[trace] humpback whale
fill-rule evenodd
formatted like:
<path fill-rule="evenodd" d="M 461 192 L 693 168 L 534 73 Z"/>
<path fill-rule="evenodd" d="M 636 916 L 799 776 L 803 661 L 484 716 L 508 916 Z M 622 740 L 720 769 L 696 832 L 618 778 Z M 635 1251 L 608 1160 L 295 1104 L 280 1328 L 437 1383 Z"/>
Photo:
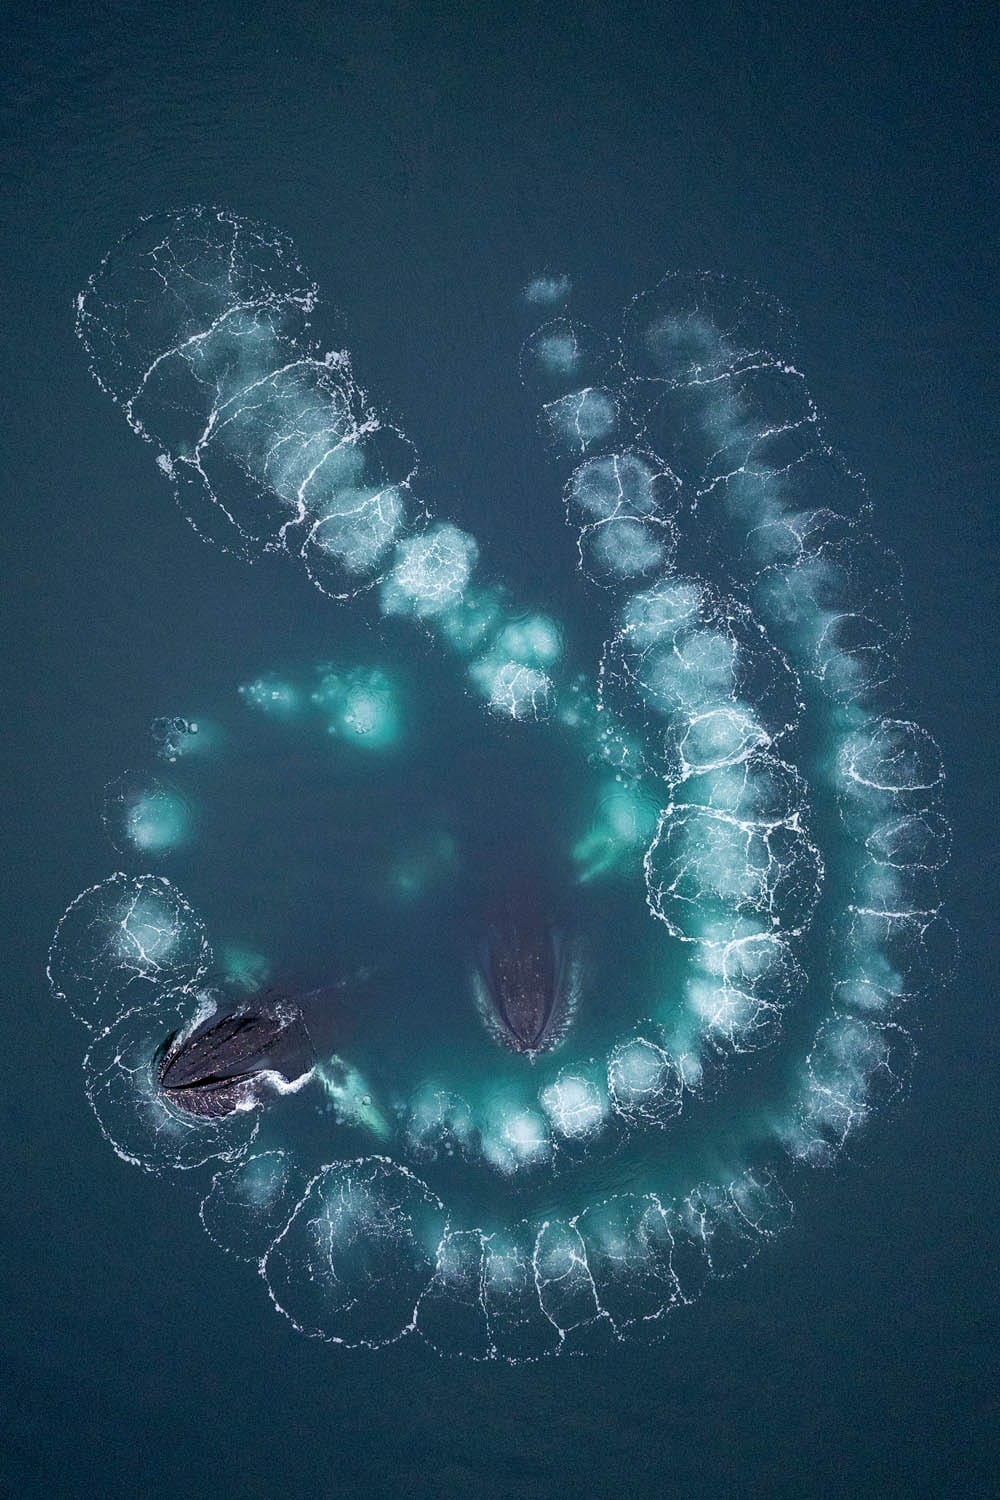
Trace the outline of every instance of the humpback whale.
<path fill-rule="evenodd" d="M 566 933 L 528 893 L 510 894 L 490 915 L 477 945 L 477 989 L 481 1012 L 491 1033 L 505 1048 L 531 1057 L 553 1048 L 565 1032 L 571 1009 L 571 961 Z"/>
<path fill-rule="evenodd" d="M 315 1052 L 299 1006 L 288 1000 L 266 995 L 221 1014 L 218 1010 L 189 1031 L 172 1032 L 163 1045 L 157 1069 L 157 1083 L 170 1104 L 186 1113 L 213 1119 L 261 1105 L 268 1094 L 303 1080 L 315 1064 Z"/>

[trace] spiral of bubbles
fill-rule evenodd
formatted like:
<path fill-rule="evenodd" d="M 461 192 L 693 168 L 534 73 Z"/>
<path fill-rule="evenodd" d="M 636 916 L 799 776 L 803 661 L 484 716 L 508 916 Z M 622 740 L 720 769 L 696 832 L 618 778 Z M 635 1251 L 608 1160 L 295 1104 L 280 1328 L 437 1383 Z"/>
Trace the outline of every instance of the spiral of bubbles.
<path fill-rule="evenodd" d="M 524 342 L 520 368 L 559 478 L 549 487 L 576 538 L 584 608 L 603 612 L 607 644 L 590 670 L 574 665 L 572 623 L 526 607 L 486 570 L 476 538 L 418 498 L 416 453 L 359 386 L 348 353 L 321 349 L 310 330 L 319 295 L 284 235 L 221 210 L 202 207 L 141 223 L 107 258 L 78 299 L 78 330 L 96 378 L 155 454 L 186 516 L 203 536 L 248 558 L 285 551 L 326 596 L 414 622 L 494 719 L 578 759 L 595 811 L 570 852 L 579 889 L 640 905 L 644 943 L 660 965 L 644 989 L 607 997 L 614 1026 L 580 1054 L 573 1025 L 527 1078 L 490 1057 L 475 1081 L 452 1065 L 377 1086 L 362 1054 L 323 1057 L 266 1119 L 279 1132 L 284 1106 L 333 1112 L 319 1160 L 294 1131 L 258 1146 L 261 1097 L 219 1120 L 184 1115 L 157 1089 L 156 1058 L 165 1034 L 195 1027 L 221 1003 L 205 927 L 179 889 L 161 874 L 117 873 L 77 896 L 57 927 L 48 964 L 53 989 L 93 1033 L 84 1066 L 88 1099 L 118 1154 L 155 1172 L 213 1166 L 200 1213 L 211 1238 L 257 1268 L 275 1305 L 302 1332 L 331 1342 L 375 1347 L 414 1334 L 441 1352 L 514 1361 L 663 1334 L 671 1309 L 694 1302 L 711 1280 L 736 1273 L 791 1220 L 794 1185 L 807 1169 L 827 1167 L 905 1085 L 913 1054 L 906 1009 L 946 976 L 952 942 L 936 886 L 950 848 L 937 746 L 900 708 L 895 659 L 905 634 L 896 564 L 872 534 L 866 488 L 829 445 L 795 357 L 785 312 L 756 289 L 713 275 L 671 275 L 627 306 L 621 329 L 604 336 L 569 317 L 569 278 L 541 275 L 524 290 L 525 307 L 550 318 Z M 308 714 L 341 744 L 373 757 L 400 743 L 406 713 L 392 664 L 322 663 L 303 687 L 274 674 L 240 686 L 244 708 L 301 738 Z M 215 727 L 169 716 L 153 725 L 158 764 L 109 787 L 105 823 L 116 849 L 141 864 L 198 844 L 200 818 L 184 769 L 226 751 Z M 443 835 L 422 842 L 392 876 L 403 894 L 447 868 L 453 852 Z M 261 955 L 228 953 L 227 968 L 252 990 L 267 966 Z M 571 1001 L 586 1007 L 592 973 L 582 957 L 570 964 Z M 476 1213 L 479 1182 L 493 1210 Z M 732 1089 L 730 1112 L 711 1110 Z"/>

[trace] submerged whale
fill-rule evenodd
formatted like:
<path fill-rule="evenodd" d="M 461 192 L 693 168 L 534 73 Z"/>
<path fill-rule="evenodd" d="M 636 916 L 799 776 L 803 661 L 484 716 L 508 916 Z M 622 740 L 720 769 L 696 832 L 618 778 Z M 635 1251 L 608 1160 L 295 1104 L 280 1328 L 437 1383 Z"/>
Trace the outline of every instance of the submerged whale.
<path fill-rule="evenodd" d="M 189 1031 L 173 1032 L 162 1045 L 157 1070 L 157 1083 L 168 1102 L 177 1109 L 204 1118 L 215 1118 L 259 1106 L 270 1095 L 305 1081 L 316 1063 L 315 1051 L 299 1005 L 267 994 L 222 1014 L 217 1010 Z"/>
<path fill-rule="evenodd" d="M 545 915 L 533 899 L 509 897 L 491 913 L 477 944 L 477 997 L 483 1018 L 496 1040 L 512 1051 L 532 1056 L 552 1049 L 564 1035 L 572 1013 L 572 964 L 569 941 L 563 928 Z"/>

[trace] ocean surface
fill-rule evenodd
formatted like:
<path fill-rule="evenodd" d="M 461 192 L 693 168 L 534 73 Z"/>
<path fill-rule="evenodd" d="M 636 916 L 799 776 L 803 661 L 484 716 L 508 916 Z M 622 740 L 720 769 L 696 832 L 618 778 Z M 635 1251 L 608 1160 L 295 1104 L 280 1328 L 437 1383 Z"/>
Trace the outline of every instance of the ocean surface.
<path fill-rule="evenodd" d="M 14 1497 L 409 1497 L 615 1500 L 987 1496 L 995 1479 L 996 1027 L 995 1013 L 996 173 L 989 65 L 998 38 L 985 8 L 597 5 L 70 4 L 4 13 L 3 122 L 5 669 L 4 1403 L 0 1493 Z M 735 277 L 790 310 L 794 349 L 831 445 L 869 483 L 871 545 L 896 552 L 909 622 L 893 709 L 934 736 L 948 777 L 939 804 L 954 833 L 943 897 L 961 952 L 902 1017 L 916 1047 L 908 1083 L 826 1170 L 796 1169 L 793 1223 L 666 1317 L 662 1341 L 599 1339 L 548 1358 L 534 1331 L 487 1361 L 439 1354 L 416 1334 L 373 1351 L 304 1337 L 275 1311 L 253 1266 L 225 1256 L 204 1232 L 197 1207 L 219 1164 L 172 1174 L 157 1140 L 115 1153 L 137 1118 L 131 1097 L 90 1109 L 80 1064 L 90 1039 L 45 979 L 52 932 L 75 896 L 118 870 L 168 875 L 203 919 L 228 982 L 332 990 L 317 1027 L 352 1066 L 264 1112 L 257 1148 L 289 1148 L 310 1164 L 399 1152 L 392 1122 L 429 1079 L 455 1088 L 476 1120 L 476 1150 L 419 1167 L 459 1220 L 494 1235 L 520 1215 L 548 1221 L 619 1192 L 682 1194 L 688 1181 L 728 1181 L 795 1092 L 792 1072 L 731 1070 L 670 1136 L 626 1135 L 609 1154 L 565 1125 L 568 1058 L 611 1119 L 596 1079 L 631 1016 L 684 985 L 682 945 L 653 954 L 641 877 L 608 871 L 608 776 L 580 715 L 582 742 L 483 708 L 509 681 L 440 651 L 425 594 L 330 601 L 283 555 L 248 562 L 197 536 L 153 460 L 170 439 L 144 446 L 98 381 L 160 315 L 146 284 L 90 354 L 74 331 L 77 299 L 107 254 L 148 215 L 167 245 L 196 205 L 213 205 L 285 235 L 320 290 L 312 352 L 350 349 L 352 381 L 419 452 L 419 501 L 475 539 L 483 569 L 528 610 L 535 666 L 594 675 L 611 605 L 581 578 L 561 495 L 575 458 L 541 417 L 524 342 L 547 316 L 523 296 L 534 277 L 569 277 L 569 314 L 617 336 L 629 300 L 673 271 Z M 527 1065 L 494 1045 L 471 996 L 472 938 L 510 891 L 537 895 L 524 870 L 542 870 L 553 923 L 580 944 L 580 997 L 563 1049 L 535 1066 L 544 1106 L 517 1135 Z M 145 864 L 121 776 L 160 777 L 177 793 L 178 847 Z M 202 754 L 158 762 L 148 726 L 163 714 L 198 722 Z M 314 1295 L 290 1251 L 281 1268 L 292 1312 Z M 549 1126 L 556 1171 L 533 1166 L 523 1132 Z M 404 1274 L 391 1252 L 383 1268 L 390 1310 Z M 806 736 L 798 748 L 820 781 L 824 745 Z M 819 796 L 810 813 L 820 838 L 834 814 Z M 802 962 L 822 971 L 826 950 L 806 941 Z M 832 858 L 819 918 L 842 875 Z M 190 456 L 180 421 L 174 462 Z"/>

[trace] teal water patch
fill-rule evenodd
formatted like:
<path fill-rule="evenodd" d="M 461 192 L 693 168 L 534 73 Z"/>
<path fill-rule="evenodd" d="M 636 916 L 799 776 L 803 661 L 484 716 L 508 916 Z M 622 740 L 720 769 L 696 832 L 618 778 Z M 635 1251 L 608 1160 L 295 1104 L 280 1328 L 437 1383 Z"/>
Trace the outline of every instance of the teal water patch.
<path fill-rule="evenodd" d="M 620 336 L 605 337 L 561 314 L 526 339 L 520 363 L 558 479 L 541 481 L 576 537 L 581 593 L 560 618 L 494 576 L 480 541 L 418 496 L 416 452 L 359 385 L 348 353 L 322 351 L 309 332 L 318 294 L 283 235 L 220 210 L 201 208 L 141 224 L 107 259 L 79 299 L 78 327 L 97 379 L 148 443 L 196 530 L 248 558 L 275 551 L 297 559 L 321 593 L 368 614 L 383 651 L 335 661 L 235 665 L 232 703 L 213 705 L 210 738 L 182 719 L 157 719 L 150 770 L 109 795 L 108 833 L 132 867 L 80 895 L 59 924 L 49 961 L 52 984 L 94 1034 L 84 1073 L 97 1120 L 119 1154 L 153 1171 L 217 1165 L 201 1214 L 213 1239 L 259 1262 L 274 1302 L 298 1328 L 334 1342 L 375 1346 L 415 1333 L 442 1351 L 513 1360 L 661 1334 L 669 1311 L 745 1265 L 788 1222 L 798 1176 L 828 1164 L 905 1085 L 912 1048 L 904 1023 L 907 1001 L 937 982 L 950 957 L 935 877 L 948 852 L 937 747 L 886 698 L 904 629 L 893 562 L 870 536 L 866 492 L 825 441 L 781 308 L 749 287 L 714 276 L 670 276 L 627 307 Z M 249 1025 L 275 985 L 301 1010 L 315 1056 L 294 1078 L 261 1052 L 230 1113 L 197 1120 L 157 1086 L 164 1039 L 228 1014 Z M 539 278 L 524 292 L 527 305 L 555 310 L 571 291 L 561 278 Z M 596 662 L 580 649 L 596 615 L 606 642 Z M 171 764 L 171 788 L 151 780 L 157 756 Z M 145 871 L 154 855 L 169 859 L 169 879 Z"/>

